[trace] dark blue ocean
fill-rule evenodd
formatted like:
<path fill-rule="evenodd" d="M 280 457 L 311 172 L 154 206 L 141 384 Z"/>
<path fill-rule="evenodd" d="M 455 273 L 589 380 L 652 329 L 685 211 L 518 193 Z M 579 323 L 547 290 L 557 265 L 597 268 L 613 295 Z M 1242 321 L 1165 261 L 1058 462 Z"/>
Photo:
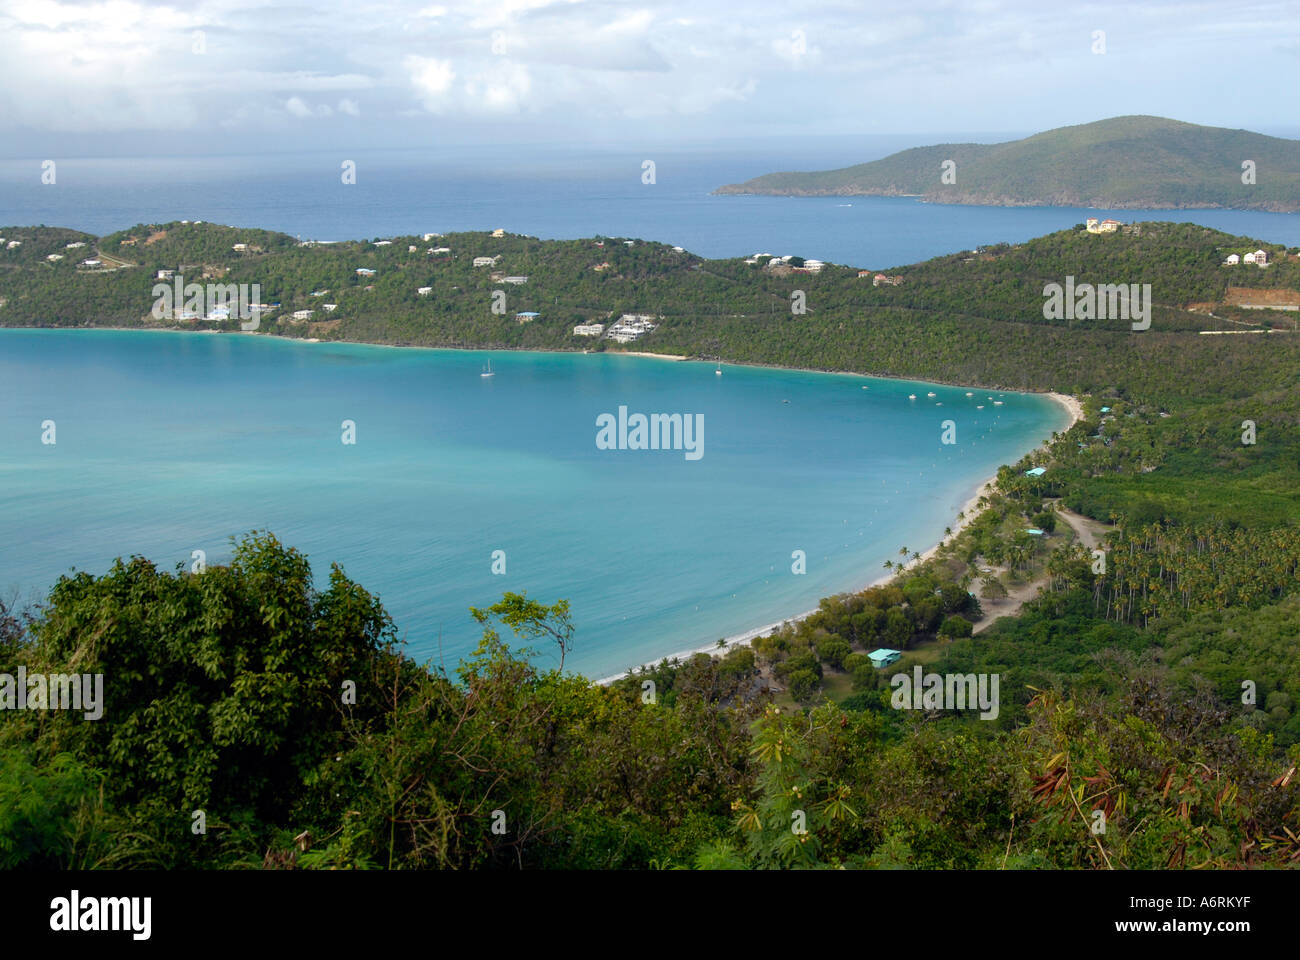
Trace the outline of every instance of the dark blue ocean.
<path fill-rule="evenodd" d="M 569 239 L 598 235 L 641 238 L 672 243 L 707 257 L 792 254 L 865 268 L 886 268 L 999 241 L 1018 242 L 1102 215 L 1124 220 L 1182 219 L 1267 241 L 1300 245 L 1300 215 L 1228 211 L 1114 211 L 1067 208 L 1006 208 L 936 205 L 903 198 L 789 198 L 713 196 L 714 188 L 776 170 L 830 168 L 870 160 L 915 143 L 914 138 L 878 137 L 862 141 L 795 141 L 790 144 L 670 151 L 552 146 L 322 153 L 58 160 L 55 185 L 41 183 L 41 159 L 0 160 L 0 225 L 54 224 L 102 234 L 140 223 L 186 219 L 274 229 L 317 240 L 370 239 L 398 234 L 496 229 L 547 238 Z M 342 184 L 341 165 L 346 159 L 356 163 L 356 184 Z M 644 162 L 654 161 L 654 184 L 643 183 Z"/>

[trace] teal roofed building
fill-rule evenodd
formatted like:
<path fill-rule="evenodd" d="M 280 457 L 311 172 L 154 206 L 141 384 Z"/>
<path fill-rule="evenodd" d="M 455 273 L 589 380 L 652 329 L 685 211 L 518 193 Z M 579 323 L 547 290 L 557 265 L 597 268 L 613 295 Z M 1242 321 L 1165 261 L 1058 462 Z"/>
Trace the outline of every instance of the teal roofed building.
<path fill-rule="evenodd" d="M 1026 471 L 1024 475 L 1036 477 L 1041 476 L 1046 473 L 1046 467 L 1036 467 Z"/>
<path fill-rule="evenodd" d="M 887 648 L 879 648 L 867 654 L 874 667 L 879 668 L 891 665 L 901 658 L 901 651 Z"/>

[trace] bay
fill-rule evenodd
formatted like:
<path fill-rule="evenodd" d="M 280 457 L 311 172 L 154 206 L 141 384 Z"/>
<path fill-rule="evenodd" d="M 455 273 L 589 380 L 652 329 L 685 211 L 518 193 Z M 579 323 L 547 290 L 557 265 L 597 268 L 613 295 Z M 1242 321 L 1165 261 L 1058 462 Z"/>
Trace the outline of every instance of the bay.
<path fill-rule="evenodd" d="M 730 366 L 626 356 L 402 349 L 350 344 L 314 344 L 251 336 L 104 330 L 0 330 L 0 588 L 8 598 L 39 599 L 71 567 L 102 574 L 114 557 L 140 553 L 170 570 L 204 549 L 209 565 L 230 559 L 230 537 L 263 528 L 308 554 L 321 585 L 333 560 L 386 603 L 414 657 L 453 667 L 478 641 L 467 607 L 488 605 L 510 589 L 548 603 L 567 597 L 579 632 L 568 666 L 596 678 L 802 612 L 823 596 L 873 581 L 903 545 L 920 552 L 934 543 L 981 481 L 1069 423 L 1065 410 L 1049 398 L 853 376 Z M 682 450 L 601 450 L 596 445 L 598 415 L 628 412 L 701 414 L 705 423 L 703 457 L 690 461 Z M 957 444 L 941 444 L 942 422 L 957 422 Z M 341 443 L 343 420 L 356 422 L 356 445 Z M 41 444 L 44 420 L 56 421 L 57 443 Z M 807 573 L 792 573 L 794 550 L 807 554 Z M 506 574 L 492 573 L 493 552 L 505 552 Z M 496 376 L 479 376 L 489 360 Z"/>

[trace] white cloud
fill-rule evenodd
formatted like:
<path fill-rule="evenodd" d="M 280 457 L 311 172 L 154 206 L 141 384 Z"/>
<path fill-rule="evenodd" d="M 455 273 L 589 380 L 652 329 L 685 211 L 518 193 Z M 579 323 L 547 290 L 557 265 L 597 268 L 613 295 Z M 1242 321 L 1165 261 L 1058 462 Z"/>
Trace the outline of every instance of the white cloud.
<path fill-rule="evenodd" d="M 410 83 L 429 111 L 437 112 L 445 107 L 446 95 L 451 91 L 455 78 L 455 71 L 450 61 L 413 55 L 409 55 L 403 61 Z"/>
<path fill-rule="evenodd" d="M 285 109 L 292 115 L 300 118 L 317 117 L 329 117 L 334 111 L 326 104 L 320 104 L 313 108 L 299 97 L 294 96 L 287 99 L 284 104 Z"/>
<path fill-rule="evenodd" d="M 345 97 L 338 102 L 338 112 L 350 116 L 356 117 L 360 116 L 360 110 L 356 101 Z"/>

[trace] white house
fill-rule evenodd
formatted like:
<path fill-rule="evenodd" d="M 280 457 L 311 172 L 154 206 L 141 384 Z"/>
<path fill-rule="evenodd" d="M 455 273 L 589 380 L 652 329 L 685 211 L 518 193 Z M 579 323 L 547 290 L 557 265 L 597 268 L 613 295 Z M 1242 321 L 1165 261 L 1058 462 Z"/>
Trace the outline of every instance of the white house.
<path fill-rule="evenodd" d="M 480 256 L 473 259 L 473 265 L 475 268 L 479 267 L 490 266 L 496 263 L 500 256 L 487 257 L 489 256 Z"/>
<path fill-rule="evenodd" d="M 1255 253 L 1246 253 L 1242 259 L 1244 263 L 1255 263 Z"/>
<path fill-rule="evenodd" d="M 302 310 L 294 311 L 291 317 L 295 320 L 308 320 L 313 316 L 314 311 L 310 309 L 304 309 Z"/>
<path fill-rule="evenodd" d="M 6 249 L 15 249 L 21 245 L 23 241 L 16 240 L 12 240 L 7 243 Z"/>
<path fill-rule="evenodd" d="M 1086 226 L 1087 232 L 1094 233 L 1104 233 L 1113 232 L 1119 229 L 1123 225 L 1121 221 L 1110 219 L 1103 220 L 1098 222 L 1096 218 L 1089 218 L 1086 222 Z"/>
<path fill-rule="evenodd" d="M 73 242 L 66 245 L 64 249 L 76 249 L 81 248 L 86 246 L 85 242 Z"/>
<path fill-rule="evenodd" d="M 418 287 L 417 291 L 418 295 L 425 296 L 429 295 L 431 293 L 433 288 L 429 286 Z"/>
<path fill-rule="evenodd" d="M 90 267 L 98 267 L 102 265 L 101 261 L 97 259 L 87 259 L 80 264 L 81 266 Z"/>
<path fill-rule="evenodd" d="M 232 249 L 237 252 L 247 251 L 249 246 L 245 243 L 237 243 L 233 245 Z"/>
<path fill-rule="evenodd" d="M 432 232 L 423 234 L 422 238 L 424 242 L 429 242 L 435 238 L 443 235 L 440 233 Z"/>
<path fill-rule="evenodd" d="M 377 273 L 374 269 L 368 268 L 357 268 L 355 272 L 357 275 L 364 276 L 373 276 Z"/>
<path fill-rule="evenodd" d="M 1261 250 L 1254 251 L 1254 261 L 1257 266 L 1264 267 L 1268 265 L 1268 252 Z"/>
<path fill-rule="evenodd" d="M 581 324 L 573 326 L 573 334 L 576 336 L 600 336 L 604 331 L 604 325 L 599 323 L 591 323 L 589 324 Z"/>
<path fill-rule="evenodd" d="M 374 246 L 385 246 L 392 245 L 392 240 L 382 240 L 374 242 Z"/>
<path fill-rule="evenodd" d="M 408 245 L 408 253 L 414 253 L 418 251 L 416 245 Z"/>
<path fill-rule="evenodd" d="M 161 269 L 157 271 L 156 278 L 160 280 L 171 279 L 174 275 L 175 271 L 170 269 Z"/>
<path fill-rule="evenodd" d="M 1239 265 L 1241 258 L 1236 254 L 1232 254 L 1227 257 L 1223 263 L 1223 265 Z"/>
<path fill-rule="evenodd" d="M 328 312 L 333 312 L 337 308 L 337 304 L 331 303 L 322 304 L 322 308 Z"/>
<path fill-rule="evenodd" d="M 427 251 L 428 254 L 436 255 L 447 254 L 451 254 L 451 249 L 447 247 L 437 247 L 435 248 L 429 248 Z"/>
<path fill-rule="evenodd" d="M 521 285 L 527 282 L 528 278 L 527 276 L 507 276 L 503 278 L 503 282 L 509 283 L 515 285 Z"/>
<path fill-rule="evenodd" d="M 50 254 L 46 256 L 47 261 L 53 262 L 61 260 L 65 257 L 61 254 Z"/>
<path fill-rule="evenodd" d="M 504 238 L 504 230 L 500 228 L 493 230 L 491 236 L 495 238 Z"/>

